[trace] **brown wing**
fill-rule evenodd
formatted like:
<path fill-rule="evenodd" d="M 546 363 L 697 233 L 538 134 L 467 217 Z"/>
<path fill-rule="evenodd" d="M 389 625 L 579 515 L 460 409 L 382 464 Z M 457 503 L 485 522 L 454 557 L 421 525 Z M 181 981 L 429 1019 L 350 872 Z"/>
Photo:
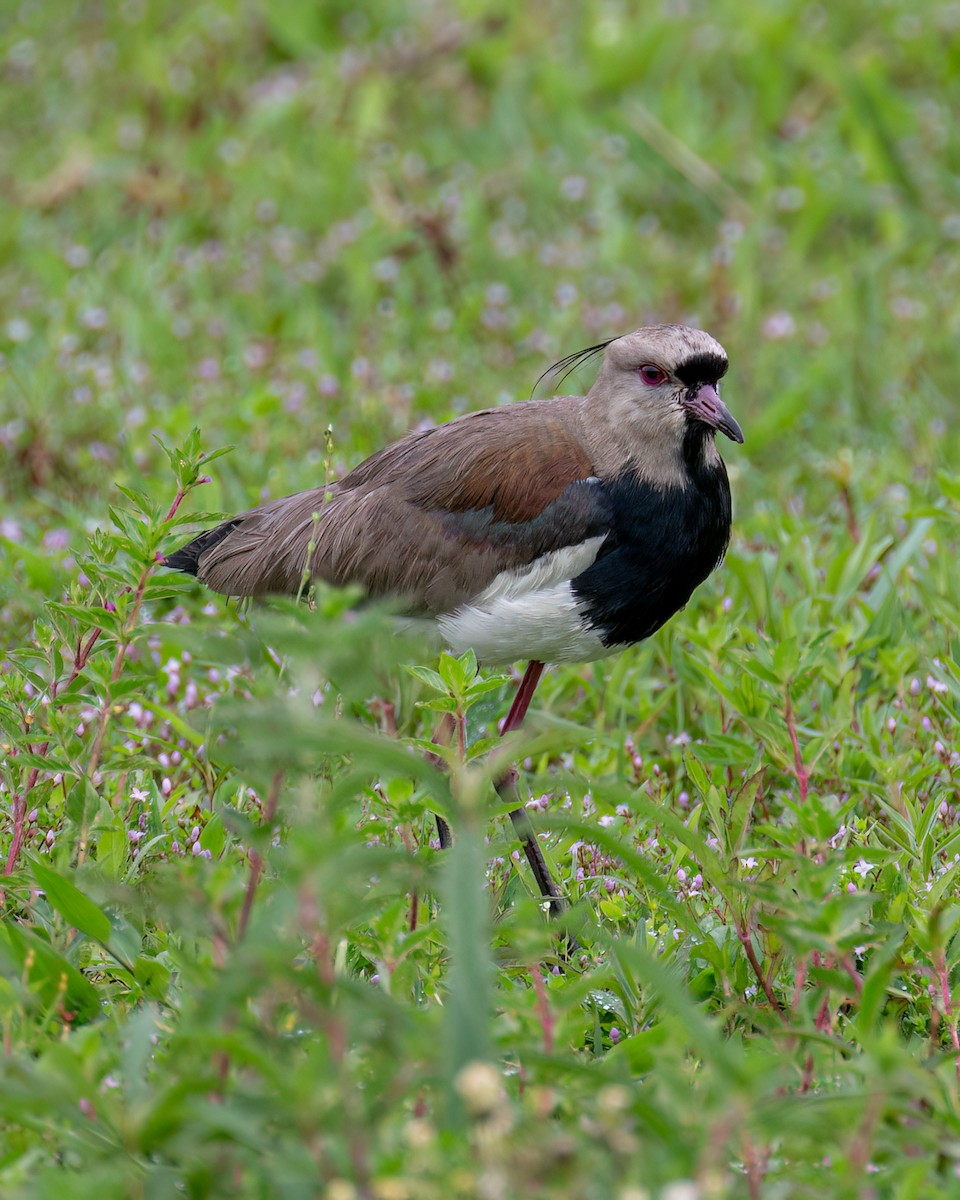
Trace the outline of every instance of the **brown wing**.
<path fill-rule="evenodd" d="M 459 512 L 493 506 L 494 519 L 519 522 L 536 518 L 570 483 L 592 475 L 592 458 L 578 435 L 574 421 L 580 398 L 567 397 L 556 400 L 533 402 L 477 412 L 394 443 L 363 462 L 340 482 L 344 490 L 369 486 L 398 486 L 406 497 L 425 506 Z"/>
<path fill-rule="evenodd" d="M 192 543 L 199 578 L 214 590 L 233 596 L 296 592 L 308 568 L 312 576 L 337 585 L 360 584 L 370 595 L 401 597 L 414 612 L 446 612 L 483 590 L 501 571 L 521 567 L 552 551 L 607 531 L 609 524 L 588 453 L 577 434 L 577 397 L 480 412 L 406 438 L 371 457 L 329 490 L 315 489 L 286 497 L 245 513 Z"/>

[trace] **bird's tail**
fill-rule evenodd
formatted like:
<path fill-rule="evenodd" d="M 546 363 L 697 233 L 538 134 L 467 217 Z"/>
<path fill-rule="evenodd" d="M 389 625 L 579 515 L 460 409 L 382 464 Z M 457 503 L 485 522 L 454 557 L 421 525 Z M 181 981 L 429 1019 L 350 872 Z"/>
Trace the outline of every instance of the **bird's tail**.
<path fill-rule="evenodd" d="M 198 575 L 200 557 L 208 550 L 215 546 L 230 534 L 239 522 L 233 519 L 202 533 L 188 543 L 163 559 L 163 566 L 195 576 Z"/>

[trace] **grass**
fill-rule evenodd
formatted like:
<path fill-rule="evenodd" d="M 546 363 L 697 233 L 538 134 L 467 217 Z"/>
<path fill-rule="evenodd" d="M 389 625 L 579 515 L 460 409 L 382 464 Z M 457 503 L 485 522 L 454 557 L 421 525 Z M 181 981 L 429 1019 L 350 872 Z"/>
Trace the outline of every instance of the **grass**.
<path fill-rule="evenodd" d="M 0 13 L 0 639 L 2 923 L 0 930 L 0 1186 L 6 1196 L 431 1198 L 937 1197 L 955 1192 L 960 1171 L 958 514 L 956 354 L 960 324 L 957 6 L 901 3 L 616 5 L 247 3 L 78 5 L 62 2 Z M 415 424 L 525 397 L 550 360 L 653 318 L 697 322 L 723 340 L 733 363 L 723 396 L 748 436 L 726 452 L 736 498 L 736 535 L 725 565 L 664 632 L 613 661 L 547 674 L 529 730 L 515 744 L 546 851 L 574 904 L 569 920 L 583 953 L 563 966 L 490 782 L 484 742 L 509 703 L 509 680 L 484 690 L 472 667 L 395 638 L 386 617 L 338 594 L 243 615 L 155 564 L 204 518 L 330 479 Z M 417 753 L 440 707 L 462 712 L 469 744 L 443 774 Z M 452 853 L 437 854 L 431 812 L 445 813 L 459 833 Z"/>

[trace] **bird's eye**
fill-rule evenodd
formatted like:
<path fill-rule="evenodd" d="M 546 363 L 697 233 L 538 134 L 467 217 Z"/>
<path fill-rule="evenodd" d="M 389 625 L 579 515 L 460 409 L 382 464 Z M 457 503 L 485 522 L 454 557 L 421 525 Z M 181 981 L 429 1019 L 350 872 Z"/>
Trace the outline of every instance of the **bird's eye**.
<path fill-rule="evenodd" d="M 640 376 L 645 383 L 650 386 L 658 386 L 665 382 L 667 378 L 666 373 L 659 367 L 653 364 L 644 364 L 639 367 L 639 372 Z"/>

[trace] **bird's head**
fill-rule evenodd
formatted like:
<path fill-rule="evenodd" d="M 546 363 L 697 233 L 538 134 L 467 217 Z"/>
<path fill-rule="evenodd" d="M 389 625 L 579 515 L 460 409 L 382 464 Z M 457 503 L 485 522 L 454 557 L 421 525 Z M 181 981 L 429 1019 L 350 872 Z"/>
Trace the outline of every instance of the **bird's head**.
<path fill-rule="evenodd" d="M 690 425 L 721 432 L 739 444 L 744 440 L 740 426 L 720 399 L 719 384 L 728 367 L 727 353 L 714 338 L 701 330 L 679 325 L 661 325 L 641 328 L 606 344 L 602 367 L 590 396 L 605 394 L 615 403 L 618 416 L 626 420 L 637 419 L 654 429 L 673 432 L 681 438 Z"/>

